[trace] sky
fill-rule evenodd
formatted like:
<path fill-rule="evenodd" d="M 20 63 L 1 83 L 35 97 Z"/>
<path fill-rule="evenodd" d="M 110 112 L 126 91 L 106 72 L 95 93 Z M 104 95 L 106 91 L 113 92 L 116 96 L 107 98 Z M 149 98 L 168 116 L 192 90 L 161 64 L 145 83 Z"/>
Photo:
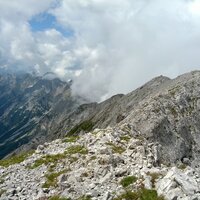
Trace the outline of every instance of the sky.
<path fill-rule="evenodd" d="M 200 0 L 175 0 L 171 1 L 163 0 L 72 0 L 0 0 L 0 68 L 16 71 L 34 72 L 41 75 L 47 72 L 52 72 L 64 80 L 73 79 L 72 89 L 74 94 L 78 94 L 86 97 L 93 101 L 101 101 L 117 93 L 127 93 L 135 89 L 157 75 L 164 75 L 173 78 L 183 73 L 200 69 Z"/>

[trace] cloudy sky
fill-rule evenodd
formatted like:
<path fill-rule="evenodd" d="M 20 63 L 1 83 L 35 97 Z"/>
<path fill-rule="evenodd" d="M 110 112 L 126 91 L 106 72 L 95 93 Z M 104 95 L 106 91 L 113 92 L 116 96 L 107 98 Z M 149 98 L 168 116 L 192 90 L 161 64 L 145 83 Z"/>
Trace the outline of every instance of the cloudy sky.
<path fill-rule="evenodd" d="M 174 77 L 182 73 L 197 69 L 200 69 L 200 0 L 174 0 L 172 1 L 162 0 L 50 0 L 0 0 L 0 67 L 12 70 L 25 70 L 29 72 L 36 71 L 39 75 L 48 72 L 54 72 L 61 78 L 66 80 L 70 78 L 74 79 L 73 92 L 77 93 L 98 101 L 117 93 L 126 93 L 134 89 L 152 78 L 161 74 L 171 77 Z"/>

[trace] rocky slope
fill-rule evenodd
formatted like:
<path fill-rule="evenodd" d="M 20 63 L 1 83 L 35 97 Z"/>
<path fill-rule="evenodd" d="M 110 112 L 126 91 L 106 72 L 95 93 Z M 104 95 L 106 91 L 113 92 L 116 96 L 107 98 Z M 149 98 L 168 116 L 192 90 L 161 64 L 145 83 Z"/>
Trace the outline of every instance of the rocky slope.
<path fill-rule="evenodd" d="M 163 82 L 169 80 L 167 77 L 159 77 L 149 82 L 141 88 L 127 95 L 117 95 L 99 104 L 95 103 L 84 104 L 88 101 L 78 96 L 72 96 L 71 94 L 70 83 L 63 82 L 56 78 L 52 77 L 48 74 L 44 77 L 39 77 L 28 74 L 13 75 L 4 73 L 3 75 L 0 75 L 0 155 L 1 158 L 12 152 L 16 153 L 36 148 L 38 144 L 42 144 L 46 141 L 50 141 L 54 139 L 62 137 L 68 133 L 78 134 L 82 131 L 82 127 L 76 130 L 77 126 L 84 124 L 86 126 L 86 130 L 89 131 L 97 127 L 106 128 L 108 125 L 113 126 L 123 119 L 128 115 L 132 108 L 134 108 L 142 98 L 150 94 Z"/>
<path fill-rule="evenodd" d="M 200 149 L 200 127 L 199 123 L 200 119 L 200 93 L 199 89 L 200 83 L 200 71 L 195 71 L 180 76 L 175 79 L 171 80 L 169 78 L 161 76 L 152 80 L 136 90 L 126 95 L 117 95 L 99 104 L 94 105 L 90 104 L 74 113 L 66 120 L 64 119 L 60 124 L 59 132 L 66 133 L 68 129 L 68 120 L 72 115 L 72 119 L 76 116 L 84 116 L 83 119 L 91 121 L 94 128 L 106 128 L 108 125 L 113 127 L 119 124 L 127 123 L 131 125 L 132 130 L 144 136 L 150 142 L 158 142 L 162 147 L 161 152 L 162 158 L 162 162 L 171 163 L 175 163 L 182 162 L 186 160 L 195 167 L 199 167 Z M 85 114 L 91 106 L 93 106 L 92 111 Z M 69 134 L 76 132 L 77 131 L 71 132 Z"/>
<path fill-rule="evenodd" d="M 200 177 L 198 171 L 190 166 L 184 165 L 166 165 L 161 162 L 160 151 L 161 146 L 157 143 L 149 143 L 145 138 L 138 134 L 131 131 L 129 124 L 124 124 L 113 128 L 101 129 L 97 129 L 80 137 L 69 137 L 40 145 L 35 152 L 24 160 L 19 157 L 14 159 L 1 161 L 0 165 L 4 165 L 0 168 L 1 180 L 0 184 L 1 192 L 0 200 L 17 199 L 41 200 L 50 199 L 68 199 L 79 200 L 83 199 L 102 200 L 131 200 L 140 199 L 145 200 L 149 199 L 154 200 L 172 200 L 176 199 L 181 200 L 196 200 L 200 199 Z M 13 164 L 21 161 L 21 163 Z"/>

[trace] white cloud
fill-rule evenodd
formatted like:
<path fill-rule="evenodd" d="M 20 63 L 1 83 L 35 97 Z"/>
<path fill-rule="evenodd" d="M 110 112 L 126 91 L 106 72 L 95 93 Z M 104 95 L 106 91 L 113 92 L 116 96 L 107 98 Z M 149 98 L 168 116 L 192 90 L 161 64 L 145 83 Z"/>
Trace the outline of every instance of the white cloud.
<path fill-rule="evenodd" d="M 53 71 L 63 78 L 74 78 L 73 91 L 86 96 L 94 100 L 99 100 L 110 96 L 117 93 L 124 93 L 129 92 L 153 77 L 162 74 L 173 77 L 187 71 L 200 68 L 200 57 L 198 53 L 200 50 L 200 19 L 199 10 L 200 0 L 176 0 L 172 1 L 156 0 L 75 0 L 45 0 L 41 1 L 37 0 L 14 0 L 8 1 L 0 0 L 0 61 L 4 67 L 21 66 L 25 69 L 35 69 L 41 73 L 48 71 Z M 74 33 L 73 37 L 64 37 L 60 31 L 51 28 L 51 29 L 36 33 L 31 31 L 28 21 L 32 17 L 44 11 L 48 11 L 55 16 L 58 22 L 63 29 L 71 29 Z"/>
<path fill-rule="evenodd" d="M 59 8 L 52 11 L 63 26 L 72 28 L 76 34 L 76 44 L 75 48 L 81 49 L 84 56 L 76 53 L 76 58 L 79 59 L 83 70 L 80 76 L 75 80 L 74 91 L 88 95 L 90 97 L 107 97 L 117 93 L 128 92 L 156 75 L 163 74 L 170 76 L 174 76 L 189 70 L 199 68 L 200 60 L 198 53 L 200 49 L 198 42 L 199 41 L 200 24 L 195 5 L 199 4 L 199 0 L 194 1 L 178 0 L 173 1 L 153 0 L 143 0 L 139 1 L 125 0 L 95 0 L 85 1 L 79 0 L 75 1 L 71 0 L 64 0 Z M 83 50 L 87 49 L 87 53 Z"/>

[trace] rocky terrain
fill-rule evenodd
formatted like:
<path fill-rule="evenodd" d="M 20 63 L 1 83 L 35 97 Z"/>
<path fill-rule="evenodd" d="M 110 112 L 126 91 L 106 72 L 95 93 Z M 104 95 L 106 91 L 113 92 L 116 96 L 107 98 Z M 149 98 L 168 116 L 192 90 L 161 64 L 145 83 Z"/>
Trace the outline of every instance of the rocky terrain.
<path fill-rule="evenodd" d="M 37 138 L 40 144 L 34 152 L 27 153 L 0 161 L 0 189 L 1 199 L 34 199 L 41 200 L 68 199 L 79 200 L 83 199 L 102 200 L 130 200 L 134 199 L 149 200 L 180 200 L 196 200 L 200 199 L 200 118 L 200 71 L 196 71 L 179 76 L 172 80 L 164 76 L 157 77 L 136 90 L 126 95 L 117 95 L 99 104 L 95 103 L 78 105 L 70 112 L 57 112 L 56 117 L 40 122 L 41 128 L 46 121 L 46 131 L 41 133 L 41 142 L 40 133 L 20 148 L 25 150 L 32 149 L 33 141 Z M 55 121 L 59 119 L 57 124 L 51 120 Z M 60 138 L 51 142 L 54 138 Z M 38 131 L 43 129 L 32 129 Z"/>
<path fill-rule="evenodd" d="M 176 166 L 174 164 L 166 165 L 161 162 L 160 151 L 161 146 L 157 143 L 148 143 L 146 139 L 136 132 L 132 131 L 129 124 L 124 124 L 115 128 L 97 129 L 80 137 L 68 137 L 38 146 L 37 150 L 30 155 L 23 161 L 20 157 L 13 159 L 1 161 L 0 165 L 1 183 L 0 181 L 1 195 L 1 200 L 13 199 L 38 199 L 78 199 L 107 200 L 115 199 L 116 200 L 125 199 L 130 200 L 135 199 L 170 200 L 174 199 L 183 200 L 192 200 L 200 199 L 200 180 L 199 173 L 193 168 L 183 163 Z M 13 160 L 23 162 L 14 164 Z"/>

